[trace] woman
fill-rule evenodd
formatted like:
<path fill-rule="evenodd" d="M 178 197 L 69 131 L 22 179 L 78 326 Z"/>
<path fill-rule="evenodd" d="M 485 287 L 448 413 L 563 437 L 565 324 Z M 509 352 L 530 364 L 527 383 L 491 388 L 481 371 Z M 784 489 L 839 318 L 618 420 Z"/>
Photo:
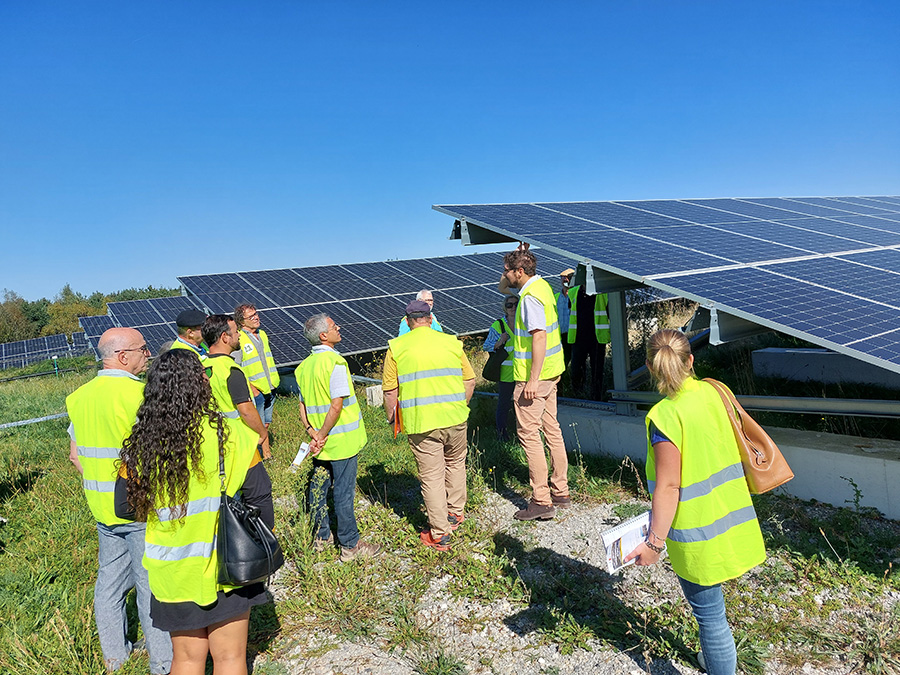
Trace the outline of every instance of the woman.
<path fill-rule="evenodd" d="M 647 415 L 649 445 L 646 471 L 652 497 L 651 526 L 646 540 L 625 558 L 639 565 L 653 565 L 667 547 L 672 565 L 699 625 L 701 646 L 700 663 L 710 675 L 733 675 L 736 667 L 736 648 L 726 616 L 721 583 L 737 577 L 766 559 L 761 533 L 744 476 L 738 449 L 723 402 L 714 387 L 693 377 L 693 358 L 687 338 L 675 329 L 660 330 L 649 339 L 647 367 L 658 382 L 658 390 L 667 397 L 655 405 Z"/>
<path fill-rule="evenodd" d="M 514 388 L 512 355 L 508 357 L 501 366 L 501 378 L 498 384 L 498 403 L 496 413 L 496 424 L 498 436 L 501 441 L 509 440 L 507 429 L 508 412 L 511 405 Z M 495 352 L 503 349 L 511 337 L 518 301 L 517 297 L 509 296 L 504 298 L 504 317 L 493 322 L 483 345 L 483 352 Z"/>
<path fill-rule="evenodd" d="M 173 652 L 172 675 L 203 674 L 208 652 L 212 655 L 216 675 L 247 674 L 246 652 L 250 607 L 267 601 L 263 583 L 238 588 L 218 584 L 215 545 L 220 497 L 219 456 L 224 453 L 225 487 L 229 496 L 242 489 L 242 500 L 259 507 L 269 527 L 274 525 L 270 480 L 258 458 L 255 433 L 234 426 L 230 431 L 216 407 L 201 362 L 187 350 L 171 350 L 158 357 L 149 369 L 144 396 L 132 434 L 123 444 L 123 474 L 128 476 L 127 504 L 134 508 L 136 519 L 147 521 L 144 566 L 148 569 L 151 598 L 151 615 L 154 626 L 171 633 Z"/>

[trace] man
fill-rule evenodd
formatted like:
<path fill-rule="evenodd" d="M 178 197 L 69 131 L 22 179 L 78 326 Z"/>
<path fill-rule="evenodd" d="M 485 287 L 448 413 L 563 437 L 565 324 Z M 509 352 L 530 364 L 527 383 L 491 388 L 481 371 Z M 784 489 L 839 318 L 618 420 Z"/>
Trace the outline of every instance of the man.
<path fill-rule="evenodd" d="M 603 380 L 606 346 L 610 341 L 609 320 L 607 310 L 608 298 L 607 294 L 587 295 L 581 285 L 570 288 L 568 292 L 571 308 L 567 340 L 571 348 L 571 375 L 572 387 L 576 393 L 581 392 L 584 386 L 586 363 L 590 362 L 591 375 L 590 388 L 590 396 L 592 400 L 601 401 L 603 393 Z"/>
<path fill-rule="evenodd" d="M 426 301 L 414 300 L 405 308 L 409 332 L 390 341 L 385 357 L 383 377 L 384 403 L 389 423 L 393 422 L 399 402 L 403 427 L 416 460 L 429 526 L 419 537 L 424 544 L 439 551 L 448 551 L 450 547 L 450 534 L 463 522 L 466 499 L 466 468 L 468 403 L 474 391 L 475 374 L 463 352 L 462 343 L 454 336 L 431 330 L 432 320 L 431 307 Z"/>
<path fill-rule="evenodd" d="M 203 338 L 209 347 L 207 359 L 203 363 L 215 398 L 219 409 L 228 421 L 231 432 L 251 436 L 255 434 L 258 448 L 263 459 L 272 458 L 267 446 L 268 433 L 252 400 L 250 385 L 246 373 L 232 360 L 231 353 L 237 349 L 240 343 L 240 339 L 235 321 L 227 315 L 216 314 L 208 317 L 204 322 L 202 329 Z"/>
<path fill-rule="evenodd" d="M 428 304 L 430 310 L 433 310 L 434 301 L 432 292 L 424 288 L 417 293 L 415 300 L 422 301 Z M 398 330 L 398 337 L 408 333 L 410 329 L 405 315 L 400 322 Z M 432 312 L 432 322 L 430 327 L 434 330 L 439 332 L 443 332 L 442 326 L 434 316 Z"/>
<path fill-rule="evenodd" d="M 548 283 L 536 274 L 537 259 L 525 246 L 504 256 L 504 277 L 509 286 L 520 291 L 512 340 L 513 356 L 513 377 L 516 382 L 513 399 L 519 430 L 519 438 L 528 459 L 532 497 L 526 508 L 517 512 L 514 517 L 519 520 L 552 519 L 556 514 L 556 507 L 566 508 L 571 505 L 567 479 L 568 462 L 564 443 L 557 417 L 557 385 L 565 367 L 553 293 Z M 552 473 L 548 487 L 546 456 L 541 438 L 542 430 L 550 453 Z"/>
<path fill-rule="evenodd" d="M 108 671 L 120 670 L 134 646 L 127 640 L 126 596 L 131 587 L 136 589 L 138 613 L 149 655 L 151 673 L 169 673 L 172 659 L 172 645 L 168 634 L 153 627 L 150 615 L 150 593 L 147 572 L 142 565 L 146 524 L 116 518 L 114 497 L 119 458 L 124 439 L 129 436 L 143 398 L 144 384 L 136 377 L 145 370 L 150 352 L 140 332 L 131 328 L 110 328 L 99 338 L 98 349 L 103 365 L 97 376 L 67 397 L 66 404 L 70 419 L 70 460 L 82 475 L 85 495 L 96 524 L 99 540 L 99 564 L 94 597 L 95 618 L 105 665 Z"/>
<path fill-rule="evenodd" d="M 346 360 L 334 348 L 341 340 L 340 328 L 327 314 L 316 314 L 306 321 L 304 334 L 312 346 L 312 353 L 294 371 L 300 391 L 300 418 L 310 438 L 313 467 L 309 490 L 309 503 L 315 530 L 314 548 L 320 552 L 335 541 L 330 526 L 326 501 L 329 487 L 333 487 L 333 498 L 337 527 L 337 539 L 341 549 L 341 561 L 348 561 L 359 556 L 375 556 L 381 547 L 361 541 L 354 513 L 354 504 L 359 453 L 368 440 Z"/>
<path fill-rule="evenodd" d="M 280 381 L 266 332 L 260 329 L 261 319 L 253 304 L 241 304 L 234 310 L 234 319 L 240 331 L 240 342 L 239 351 L 234 360 L 241 366 L 248 377 L 257 410 L 267 429 L 271 422 L 276 388 Z M 265 446 L 268 453 L 268 439 Z"/>
<path fill-rule="evenodd" d="M 571 268 L 568 268 L 560 273 L 561 283 L 561 291 L 555 294 L 558 321 L 561 333 L 561 341 L 563 348 L 565 366 L 568 366 L 571 356 L 571 348 L 567 338 L 569 327 L 569 320 L 571 309 L 571 303 L 568 296 L 569 289 L 575 270 Z"/>
<path fill-rule="evenodd" d="M 170 349 L 184 349 L 192 351 L 199 357 L 201 361 L 205 360 L 207 353 L 207 349 L 202 337 L 202 326 L 207 316 L 204 312 L 194 309 L 189 309 L 181 312 L 176 316 L 177 337 L 171 344 Z"/>

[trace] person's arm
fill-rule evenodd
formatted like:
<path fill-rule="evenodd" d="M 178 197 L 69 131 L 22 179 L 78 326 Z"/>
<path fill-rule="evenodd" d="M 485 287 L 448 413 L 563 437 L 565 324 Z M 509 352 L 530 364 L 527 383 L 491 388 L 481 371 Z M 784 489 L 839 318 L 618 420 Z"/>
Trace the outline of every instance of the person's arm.
<path fill-rule="evenodd" d="M 77 446 L 74 440 L 70 440 L 70 448 L 69 459 L 81 475 L 83 475 L 83 468 L 78 457 Z"/>
<path fill-rule="evenodd" d="M 531 331 L 532 341 L 532 356 L 531 371 L 523 391 L 524 398 L 527 400 L 533 400 L 537 394 L 538 383 L 545 358 L 546 352 L 547 333 L 544 329 Z"/>
<path fill-rule="evenodd" d="M 268 432 L 260 417 L 256 407 L 251 400 L 242 403 L 236 404 L 236 408 L 241 418 L 246 425 L 254 431 L 259 434 L 258 444 L 261 445 L 268 440 Z"/>
<path fill-rule="evenodd" d="M 246 504 L 257 507 L 260 511 L 261 519 L 270 529 L 274 529 L 274 509 L 272 497 L 272 487 L 271 480 L 263 464 L 255 457 L 251 467 L 248 471 L 241 489 L 241 500 Z"/>
<path fill-rule="evenodd" d="M 384 406 L 388 422 L 393 423 L 398 400 L 399 392 L 399 388 L 395 388 L 383 392 Z"/>
<path fill-rule="evenodd" d="M 470 401 L 475 390 L 475 372 L 464 352 L 461 355 L 461 373 L 463 380 L 465 394 L 465 398 L 467 405 Z"/>
<path fill-rule="evenodd" d="M 501 293 L 505 295 L 513 296 L 514 293 L 510 286 L 505 274 L 504 273 L 498 283 L 497 290 Z"/>
<path fill-rule="evenodd" d="M 395 412 L 397 405 L 399 394 L 399 385 L 397 373 L 397 365 L 390 347 L 385 354 L 382 377 L 382 383 L 385 412 L 389 423 L 394 423 Z"/>
<path fill-rule="evenodd" d="M 652 500 L 650 532 L 647 539 L 655 546 L 663 547 L 678 507 L 681 477 L 681 455 L 677 447 L 669 441 L 662 441 L 653 444 L 656 469 L 656 484 Z M 625 558 L 624 563 L 634 559 L 636 565 L 647 566 L 657 562 L 661 554 L 648 547 L 645 543 L 641 543 Z"/>
<path fill-rule="evenodd" d="M 313 438 L 318 449 L 313 453 L 316 454 L 326 445 L 328 435 L 336 423 L 342 411 L 344 401 L 343 397 L 331 398 L 331 403 L 328 412 L 327 412 L 321 428 L 314 430 L 313 434 Z"/>

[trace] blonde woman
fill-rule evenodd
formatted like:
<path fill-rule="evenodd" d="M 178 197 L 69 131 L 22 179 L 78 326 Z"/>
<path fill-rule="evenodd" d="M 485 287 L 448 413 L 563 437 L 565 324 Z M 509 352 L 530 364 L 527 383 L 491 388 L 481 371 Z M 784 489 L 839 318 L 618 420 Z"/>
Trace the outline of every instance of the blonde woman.
<path fill-rule="evenodd" d="M 647 415 L 648 444 L 647 477 L 652 496 L 651 527 L 647 539 L 625 558 L 639 565 L 654 565 L 665 548 L 699 626 L 701 648 L 700 663 L 710 675 L 734 675 L 736 667 L 735 643 L 726 616 L 721 583 L 739 576 L 765 560 L 765 550 L 760 529 L 745 480 L 738 449 L 722 400 L 712 386 L 695 378 L 693 374 L 693 358 L 687 338 L 679 330 L 660 330 L 650 338 L 646 363 L 665 399 L 656 404 Z"/>

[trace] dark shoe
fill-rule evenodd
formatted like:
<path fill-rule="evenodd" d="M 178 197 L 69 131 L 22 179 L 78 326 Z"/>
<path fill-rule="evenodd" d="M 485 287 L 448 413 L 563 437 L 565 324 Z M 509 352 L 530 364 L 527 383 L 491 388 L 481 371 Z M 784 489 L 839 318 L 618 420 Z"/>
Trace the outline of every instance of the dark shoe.
<path fill-rule="evenodd" d="M 430 529 L 424 531 L 420 534 L 420 538 L 423 544 L 436 550 L 445 552 L 450 550 L 450 535 L 442 535 L 440 538 L 436 539 L 432 536 Z"/>
<path fill-rule="evenodd" d="M 527 508 L 519 511 L 514 514 L 515 519 L 524 521 L 537 520 L 551 520 L 556 514 L 556 508 L 552 505 L 542 505 L 538 504 L 533 501 L 529 501 Z"/>
<path fill-rule="evenodd" d="M 448 522 L 450 523 L 452 531 L 456 531 L 457 529 L 465 520 L 464 514 L 458 514 L 448 513 Z"/>
<path fill-rule="evenodd" d="M 381 551 L 381 547 L 377 545 L 365 542 L 359 541 L 355 547 L 351 548 L 341 548 L 341 553 L 340 560 L 344 562 L 352 560 L 357 557 L 374 557 Z"/>
<path fill-rule="evenodd" d="M 313 548 L 316 553 L 320 553 L 330 547 L 334 545 L 334 537 L 333 533 L 330 533 L 327 539 L 315 538 L 313 542 Z"/>
<path fill-rule="evenodd" d="M 568 496 L 562 496 L 552 495 L 551 498 L 553 506 L 560 508 L 570 508 L 572 505 L 572 499 Z"/>

